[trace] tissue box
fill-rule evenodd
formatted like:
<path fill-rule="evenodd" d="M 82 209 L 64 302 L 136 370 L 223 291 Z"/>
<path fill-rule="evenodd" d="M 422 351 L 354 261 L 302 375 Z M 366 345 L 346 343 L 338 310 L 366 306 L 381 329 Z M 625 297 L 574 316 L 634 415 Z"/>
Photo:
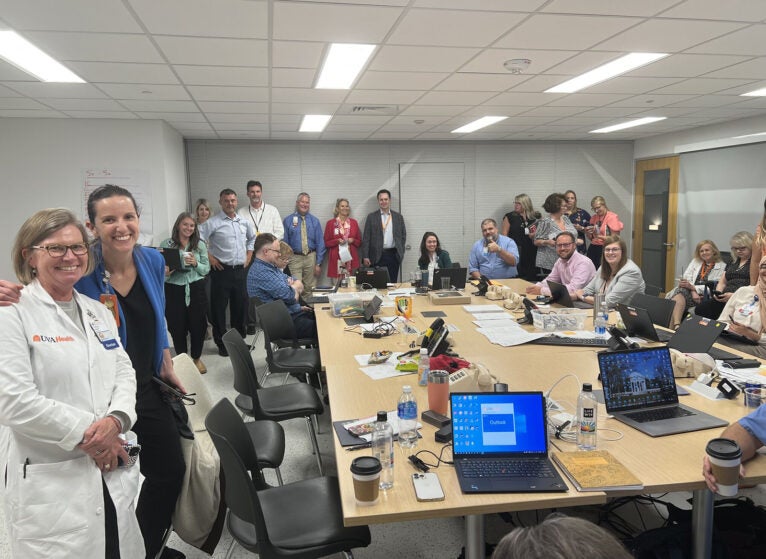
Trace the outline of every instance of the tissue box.
<path fill-rule="evenodd" d="M 585 322 L 591 313 L 591 311 L 584 309 L 564 308 L 562 309 L 532 310 L 533 324 L 536 329 L 547 331 L 576 330 L 585 330 Z"/>
<path fill-rule="evenodd" d="M 340 293 L 328 294 L 328 300 L 332 308 L 332 312 L 333 316 L 343 318 L 364 316 L 364 306 L 368 303 L 378 294 L 376 290 L 371 290 L 354 293 Z"/>

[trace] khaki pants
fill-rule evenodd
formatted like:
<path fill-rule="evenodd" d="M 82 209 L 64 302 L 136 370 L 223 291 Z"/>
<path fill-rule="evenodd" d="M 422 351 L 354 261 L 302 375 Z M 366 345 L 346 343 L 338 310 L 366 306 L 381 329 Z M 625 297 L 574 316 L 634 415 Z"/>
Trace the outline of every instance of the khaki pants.
<path fill-rule="evenodd" d="M 311 296 L 313 290 L 316 285 L 316 278 L 314 275 L 314 271 L 316 263 L 316 252 L 312 252 L 307 255 L 294 254 L 291 258 L 289 264 L 290 271 L 292 275 L 303 282 L 304 286 L 304 298 Z"/>

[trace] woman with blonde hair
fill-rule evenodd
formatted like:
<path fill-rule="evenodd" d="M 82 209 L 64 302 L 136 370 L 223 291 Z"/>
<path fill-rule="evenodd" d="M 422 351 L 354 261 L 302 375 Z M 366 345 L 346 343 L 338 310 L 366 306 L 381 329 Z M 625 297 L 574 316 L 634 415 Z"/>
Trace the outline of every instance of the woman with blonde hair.
<path fill-rule="evenodd" d="M 605 236 L 618 236 L 625 226 L 619 219 L 616 213 L 609 210 L 603 196 L 595 196 L 591 202 L 591 208 L 594 213 L 591 217 L 590 221 L 590 225 L 585 228 L 585 234 L 590 241 L 590 245 L 587 250 L 587 255 L 593 262 L 596 267 L 600 266 L 601 259 L 601 255 L 604 245 Z"/>
<path fill-rule="evenodd" d="M 200 225 L 209 219 L 211 215 L 211 211 L 209 202 L 203 198 L 199 198 L 195 203 L 195 212 L 194 214 L 197 224 Z"/>
<path fill-rule="evenodd" d="M 750 285 L 756 285 L 759 277 L 759 261 L 761 256 L 766 256 L 766 198 L 764 201 L 764 212 L 760 222 L 757 226 L 752 246 L 752 255 L 750 269 Z"/>
<path fill-rule="evenodd" d="M 645 284 L 641 271 L 635 263 L 628 258 L 626 242 L 618 236 L 608 236 L 603 239 L 604 244 L 601 264 L 594 277 L 585 288 L 576 292 L 576 298 L 593 306 L 595 294 L 603 294 L 606 307 L 613 308 L 619 303 L 627 304 L 635 293 L 643 293 L 645 289 Z"/>
<path fill-rule="evenodd" d="M 714 291 L 712 297 L 701 302 L 695 307 L 695 314 L 715 320 L 721 313 L 726 303 L 736 290 L 741 287 L 749 285 L 753 237 L 748 231 L 740 231 L 733 236 L 730 241 L 730 246 L 732 257 L 731 262 L 727 264 L 724 273 L 720 277 Z"/>
<path fill-rule="evenodd" d="M 754 355 L 762 359 L 766 359 L 766 255 L 759 260 L 759 274 L 757 283 L 753 286 L 745 286 L 738 289 L 727 302 L 718 320 L 728 323 L 728 330 L 747 339 L 751 343 L 735 341 L 730 338 L 720 338 L 721 342 L 740 351 Z"/>
<path fill-rule="evenodd" d="M 591 215 L 585 210 L 577 206 L 577 195 L 572 189 L 565 191 L 564 196 L 567 206 L 566 213 L 577 231 L 577 251 L 582 254 L 586 254 L 585 229 L 590 223 Z"/>
<path fill-rule="evenodd" d="M 695 256 L 682 275 L 677 286 L 666 295 L 666 299 L 672 299 L 676 305 L 672 314 L 671 327 L 677 329 L 688 309 L 699 304 L 702 300 L 707 282 L 717 282 L 725 272 L 725 265 L 722 261 L 719 250 L 712 240 L 703 240 L 698 243 L 695 249 Z"/>
<path fill-rule="evenodd" d="M 328 264 L 327 273 L 328 277 L 336 278 L 344 273 L 350 275 L 359 267 L 359 261 L 358 248 L 362 242 L 360 229 L 357 221 L 350 217 L 350 204 L 347 198 L 338 198 L 333 213 L 335 217 L 327 222 L 324 233 L 324 241 L 328 251 Z"/>
<path fill-rule="evenodd" d="M 530 197 L 526 194 L 518 194 L 514 200 L 514 210 L 506 214 L 503 218 L 501 226 L 501 233 L 514 240 L 518 248 L 520 256 L 517 268 L 519 277 L 531 281 L 537 281 L 537 271 L 535 266 L 537 249 L 533 241 L 537 222 L 541 217 L 540 213 L 534 210 Z"/>

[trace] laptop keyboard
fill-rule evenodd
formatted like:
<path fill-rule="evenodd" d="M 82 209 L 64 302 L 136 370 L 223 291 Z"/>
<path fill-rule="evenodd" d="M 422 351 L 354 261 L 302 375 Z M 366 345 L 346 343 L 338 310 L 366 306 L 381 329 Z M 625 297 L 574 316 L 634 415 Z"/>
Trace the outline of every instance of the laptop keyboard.
<path fill-rule="evenodd" d="M 509 478 L 522 477 L 526 478 L 533 477 L 544 478 L 555 477 L 550 464 L 544 461 L 519 459 L 485 459 L 473 460 L 469 459 L 461 461 L 461 470 L 464 478 Z"/>
<path fill-rule="evenodd" d="M 629 418 L 640 423 L 656 421 L 683 417 L 696 414 L 681 407 L 669 407 L 667 408 L 663 408 L 644 410 L 635 412 L 625 413 L 624 415 Z"/>
<path fill-rule="evenodd" d="M 608 339 L 600 338 L 576 338 L 552 336 L 547 336 L 530 341 L 529 343 L 543 345 L 570 346 L 603 347 L 608 347 Z"/>

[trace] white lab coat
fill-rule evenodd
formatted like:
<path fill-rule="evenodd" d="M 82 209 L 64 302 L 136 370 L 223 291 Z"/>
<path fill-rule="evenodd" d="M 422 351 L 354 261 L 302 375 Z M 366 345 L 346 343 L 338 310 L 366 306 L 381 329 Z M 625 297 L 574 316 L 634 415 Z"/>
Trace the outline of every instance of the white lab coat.
<path fill-rule="evenodd" d="M 85 328 L 85 334 L 60 308 L 38 282 L 34 281 L 24 288 L 19 304 L 0 308 L 0 423 L 9 430 L 6 491 L 6 517 L 13 557 L 26 559 L 38 557 L 53 558 L 102 559 L 104 555 L 104 507 L 101 471 L 90 457 L 77 448 L 87 427 L 115 410 L 135 421 L 136 378 L 130 360 L 121 346 L 112 314 L 100 303 L 74 292 Z M 123 559 L 142 558 L 145 553 L 133 506 L 138 489 L 138 467 L 113 471 L 103 475 L 118 514 L 121 555 Z M 112 332 L 118 347 L 106 350 L 90 326 L 98 322 Z"/>

